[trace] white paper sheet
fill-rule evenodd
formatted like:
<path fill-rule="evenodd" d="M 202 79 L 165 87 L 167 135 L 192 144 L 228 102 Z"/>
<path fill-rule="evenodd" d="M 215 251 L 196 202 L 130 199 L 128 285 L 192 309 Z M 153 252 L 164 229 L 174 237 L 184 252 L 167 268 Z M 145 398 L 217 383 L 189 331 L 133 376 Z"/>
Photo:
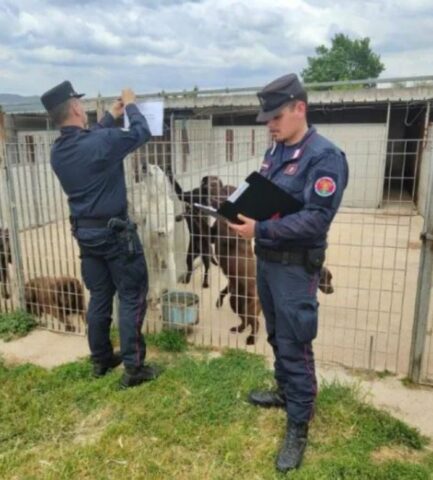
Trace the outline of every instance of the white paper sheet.
<path fill-rule="evenodd" d="M 236 201 L 249 186 L 249 183 L 245 181 L 240 184 L 240 185 L 227 199 L 228 202 L 235 203 Z"/>
<path fill-rule="evenodd" d="M 148 123 L 152 136 L 161 136 L 163 133 L 163 117 L 164 105 L 163 101 L 147 101 L 136 105 L 140 111 L 145 117 Z M 125 128 L 129 128 L 129 120 L 125 110 L 124 120 L 124 124 Z"/>

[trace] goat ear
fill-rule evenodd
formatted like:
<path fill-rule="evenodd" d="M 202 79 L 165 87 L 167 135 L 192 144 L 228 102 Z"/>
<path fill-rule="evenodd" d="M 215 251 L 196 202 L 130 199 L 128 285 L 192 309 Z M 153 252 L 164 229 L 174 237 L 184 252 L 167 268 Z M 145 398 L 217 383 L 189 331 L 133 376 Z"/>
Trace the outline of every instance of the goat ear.
<path fill-rule="evenodd" d="M 202 186 L 208 186 L 209 180 L 209 176 L 205 176 L 203 177 L 202 178 L 200 184 Z"/>

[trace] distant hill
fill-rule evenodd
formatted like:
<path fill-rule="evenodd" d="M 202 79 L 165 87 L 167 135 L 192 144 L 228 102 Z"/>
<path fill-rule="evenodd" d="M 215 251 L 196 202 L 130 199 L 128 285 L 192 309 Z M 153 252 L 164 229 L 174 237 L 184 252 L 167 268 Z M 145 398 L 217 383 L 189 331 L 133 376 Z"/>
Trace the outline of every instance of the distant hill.
<path fill-rule="evenodd" d="M 23 96 L 15 94 L 4 94 L 0 93 L 0 105 L 4 111 L 9 113 L 28 112 L 35 112 L 43 110 L 43 107 L 40 101 L 38 96 Z"/>

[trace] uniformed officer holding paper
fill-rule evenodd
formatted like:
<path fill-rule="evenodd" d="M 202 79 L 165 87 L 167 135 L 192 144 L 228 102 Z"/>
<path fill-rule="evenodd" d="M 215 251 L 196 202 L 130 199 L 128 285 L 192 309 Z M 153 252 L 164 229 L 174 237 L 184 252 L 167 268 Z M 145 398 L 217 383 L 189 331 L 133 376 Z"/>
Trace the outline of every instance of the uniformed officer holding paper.
<path fill-rule="evenodd" d="M 151 134 L 146 120 L 135 104 L 135 94 L 129 89 L 124 90 L 121 97 L 94 128 L 87 129 L 87 116 L 79 97 L 69 81 L 65 81 L 43 94 L 41 100 L 56 125 L 60 127 L 61 134 L 52 147 L 51 164 L 68 198 L 73 234 L 79 244 L 83 279 L 90 292 L 90 301 L 87 314 L 89 343 L 94 375 L 99 377 L 122 362 L 126 368 L 120 382 L 123 387 L 130 387 L 155 378 L 156 370 L 144 363 L 146 351 L 144 338 L 141 330 L 146 310 L 146 297 L 148 289 L 148 276 L 143 250 L 132 222 L 128 219 L 126 188 L 123 161 L 126 155 L 138 148 L 150 139 Z M 121 357 L 114 353 L 110 339 L 110 327 L 112 320 L 113 297 L 117 290 L 119 298 L 120 310 L 119 326 L 121 349 Z M 123 114 L 125 109 L 130 123 L 129 129 L 115 128 L 115 120 Z"/>
<path fill-rule="evenodd" d="M 260 223 L 240 215 L 243 225 L 231 224 L 232 228 L 245 238 L 255 238 L 255 250 L 257 257 L 257 272 L 258 292 L 265 316 L 269 342 L 273 348 L 275 359 L 275 377 L 278 388 L 274 391 L 251 391 L 249 398 L 251 403 L 264 407 L 281 407 L 286 409 L 288 420 L 286 436 L 277 458 L 277 468 L 284 472 L 300 466 L 307 440 L 309 422 L 312 417 L 317 388 L 312 343 L 317 334 L 318 322 L 318 310 L 317 293 L 320 269 L 324 261 L 328 230 L 340 204 L 348 179 L 348 167 L 344 153 L 307 123 L 307 94 L 294 73 L 279 78 L 269 84 L 257 93 L 262 107 L 256 120 L 266 123 L 273 140 L 273 146 L 266 152 L 260 173 L 304 204 L 299 211 L 279 218 L 273 217 Z"/>

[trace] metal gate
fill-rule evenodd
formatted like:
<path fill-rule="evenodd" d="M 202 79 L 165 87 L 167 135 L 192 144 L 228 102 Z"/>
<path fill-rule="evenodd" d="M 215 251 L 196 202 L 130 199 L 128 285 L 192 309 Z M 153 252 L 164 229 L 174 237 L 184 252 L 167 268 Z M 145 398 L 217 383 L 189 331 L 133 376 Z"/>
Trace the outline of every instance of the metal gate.
<path fill-rule="evenodd" d="M 8 277 L 11 293 L 10 298 L 2 298 L 1 304 L 2 311 L 17 308 L 26 309 L 36 316 L 41 327 L 56 331 L 85 334 L 84 309 L 86 300 L 79 273 L 78 251 L 70 233 L 67 202 L 49 164 L 49 150 L 52 139 L 56 134 L 46 135 L 25 135 L 20 141 L 13 143 L 6 143 L 1 173 L 1 199 L 0 222 L 4 232 L 7 228 L 12 252 L 11 262 L 7 267 Z"/>
<path fill-rule="evenodd" d="M 423 205 L 424 219 L 420 235 L 421 248 L 416 293 L 415 309 L 410 359 L 409 378 L 416 383 L 422 383 L 433 384 L 433 311 L 431 299 L 432 295 L 433 253 L 433 160 L 432 145 L 423 144 L 427 154 L 424 158 L 424 168 L 427 173 L 424 181 L 426 192 L 425 204 Z"/>
<path fill-rule="evenodd" d="M 359 368 L 411 375 L 416 381 L 431 382 L 433 377 L 432 317 L 428 310 L 431 281 L 431 236 L 432 144 L 423 140 L 352 139 L 346 144 L 339 144 L 347 153 L 351 168 L 350 198 L 358 204 L 343 204 L 331 228 L 326 265 L 333 274 L 334 294 L 319 294 L 320 308 L 319 335 L 315 343 L 316 356 L 319 361 Z M 266 131 L 246 127 L 213 129 L 206 125 L 204 140 L 201 132 L 180 123 L 168 140 L 152 142 L 125 160 L 130 208 L 143 239 L 151 276 L 151 295 L 146 324 L 149 332 L 162 328 L 163 312 L 160 295 L 165 289 L 192 292 L 198 297 L 198 323 L 188 327 L 189 339 L 196 344 L 223 347 L 246 348 L 253 352 L 269 354 L 263 318 L 259 317 L 259 329 L 253 345 L 245 345 L 251 327 L 242 332 L 231 331 L 240 324 L 240 317 L 232 311 L 229 301 L 220 297 L 228 282 L 218 265 L 210 264 L 208 286 L 204 286 L 204 267 L 201 256 L 196 257 L 190 281 L 186 283 L 186 258 L 191 237 L 186 218 L 187 207 L 172 188 L 175 180 L 184 191 L 199 187 L 203 177 L 216 176 L 225 184 L 238 185 L 248 173 L 259 167 L 268 139 Z M 41 326 L 58 331 L 84 334 L 83 310 L 78 309 L 80 293 L 65 281 L 75 279 L 81 284 L 78 251 L 69 229 L 67 202 L 49 164 L 49 149 L 52 137 L 46 134 L 22 136 L 19 142 L 5 144 L 1 173 L 0 226 L 9 230 L 13 264 L 8 265 L 11 299 L 0 298 L 1 311 L 40 303 L 36 297 L 34 279 L 49 278 L 50 302 L 59 295 L 73 297 L 75 307 L 64 305 L 58 310 L 48 308 L 36 311 Z M 379 198 L 379 205 L 370 206 L 372 198 Z M 6 252 L 3 240 L 0 244 L 0 255 Z M 421 254 L 422 272 L 417 290 Z M 420 233 L 424 228 L 426 234 L 420 241 Z M 255 274 L 245 280 L 255 282 Z M 363 206 L 363 199 L 368 199 L 369 206 Z M 83 291 L 85 307 L 88 293 Z"/>

